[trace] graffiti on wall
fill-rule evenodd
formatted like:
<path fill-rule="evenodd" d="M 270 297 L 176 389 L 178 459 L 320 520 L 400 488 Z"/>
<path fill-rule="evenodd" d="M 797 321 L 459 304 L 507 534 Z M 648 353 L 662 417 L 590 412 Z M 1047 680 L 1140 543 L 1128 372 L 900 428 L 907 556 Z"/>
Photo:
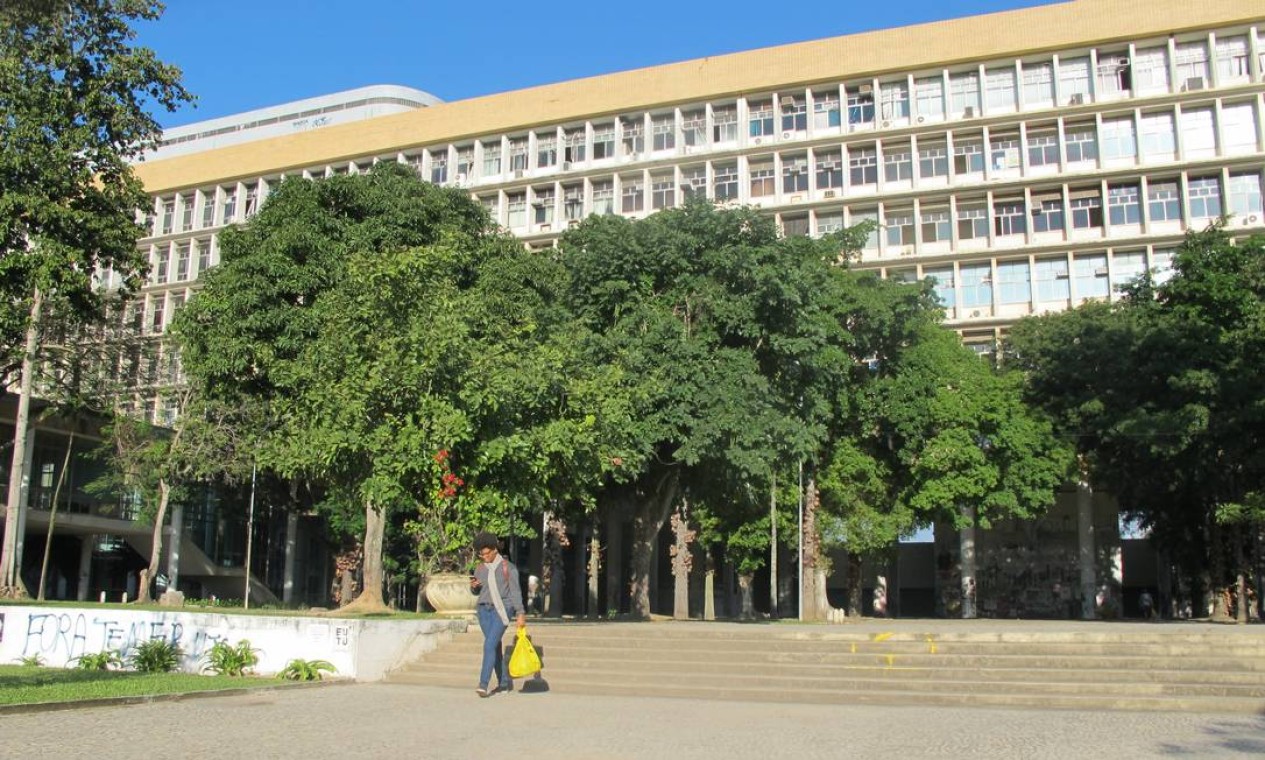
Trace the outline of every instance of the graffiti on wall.
<path fill-rule="evenodd" d="M 47 661 L 71 660 L 87 653 L 109 650 L 125 655 L 141 643 L 152 640 L 163 640 L 179 645 L 187 657 L 198 658 L 218 641 L 225 640 L 226 636 L 201 629 L 188 630 L 183 623 L 154 620 L 143 620 L 124 622 L 108 613 L 94 614 L 78 611 L 59 613 L 34 613 L 27 616 L 27 628 L 22 649 L 22 656 L 38 655 Z"/>

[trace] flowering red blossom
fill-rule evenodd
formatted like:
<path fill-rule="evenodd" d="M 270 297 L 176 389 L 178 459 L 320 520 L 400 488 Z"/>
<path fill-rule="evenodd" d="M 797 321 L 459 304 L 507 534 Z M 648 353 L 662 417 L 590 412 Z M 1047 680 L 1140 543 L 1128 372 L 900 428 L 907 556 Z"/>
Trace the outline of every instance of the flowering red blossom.
<path fill-rule="evenodd" d="M 440 449 L 434 456 L 434 460 L 438 463 L 442 463 L 446 461 L 449 456 L 449 452 L 445 449 Z"/>

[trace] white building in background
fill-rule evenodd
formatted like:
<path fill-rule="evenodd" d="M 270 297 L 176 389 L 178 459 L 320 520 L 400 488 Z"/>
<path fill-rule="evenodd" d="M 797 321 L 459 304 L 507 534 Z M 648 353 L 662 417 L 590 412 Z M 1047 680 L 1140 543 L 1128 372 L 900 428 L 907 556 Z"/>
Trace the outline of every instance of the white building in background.
<path fill-rule="evenodd" d="M 158 148 L 146 154 L 145 160 L 159 160 L 253 141 L 286 136 L 317 128 L 374 118 L 441 104 L 441 100 L 426 92 L 397 85 L 373 85 L 296 101 L 167 129 Z"/>

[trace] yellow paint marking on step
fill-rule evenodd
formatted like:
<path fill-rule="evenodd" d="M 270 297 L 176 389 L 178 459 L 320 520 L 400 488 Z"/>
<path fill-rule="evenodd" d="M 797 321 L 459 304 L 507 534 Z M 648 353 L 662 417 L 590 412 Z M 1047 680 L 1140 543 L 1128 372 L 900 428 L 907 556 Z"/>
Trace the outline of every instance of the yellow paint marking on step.
<path fill-rule="evenodd" d="M 852 642 L 851 645 L 851 653 L 854 654 L 858 651 L 857 650 L 856 642 Z"/>
<path fill-rule="evenodd" d="M 874 635 L 873 641 L 878 642 L 885 641 L 893 636 L 895 632 L 887 632 Z"/>
<path fill-rule="evenodd" d="M 929 654 L 937 654 L 937 647 L 933 636 L 927 635 L 925 640 L 929 645 Z"/>
<path fill-rule="evenodd" d="M 889 654 L 886 655 L 887 667 L 890 668 L 894 665 L 894 655 Z"/>

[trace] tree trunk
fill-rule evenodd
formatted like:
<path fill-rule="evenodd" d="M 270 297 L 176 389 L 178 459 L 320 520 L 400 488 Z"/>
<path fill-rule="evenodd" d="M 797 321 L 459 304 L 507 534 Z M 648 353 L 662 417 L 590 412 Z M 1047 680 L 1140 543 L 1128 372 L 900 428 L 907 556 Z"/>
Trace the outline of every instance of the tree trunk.
<path fill-rule="evenodd" d="M 738 585 L 740 593 L 740 606 L 739 619 L 744 620 L 750 620 L 754 618 L 754 609 L 752 589 L 754 578 L 752 574 L 748 573 L 740 573 L 738 576 Z"/>
<path fill-rule="evenodd" d="M 1247 593 L 1246 557 L 1243 548 L 1242 536 L 1236 534 L 1235 543 L 1237 574 L 1237 589 L 1236 620 L 1237 624 L 1247 624 L 1249 617 L 1249 607 Z"/>
<path fill-rule="evenodd" d="M 650 589 L 651 565 L 654 554 L 654 544 L 675 500 L 678 483 L 678 474 L 674 471 L 662 477 L 656 491 L 637 505 L 633 523 L 633 549 L 632 553 L 630 615 L 635 618 L 645 620 L 650 618 L 651 612 Z"/>
<path fill-rule="evenodd" d="M 803 566 L 800 570 L 803 620 L 809 621 L 826 619 L 828 605 L 823 603 L 825 593 L 823 575 L 817 571 L 824 561 L 821 549 L 821 543 L 816 519 L 818 506 L 817 491 L 815 485 L 815 478 L 810 476 L 805 486 L 804 499 L 803 552 Z"/>
<path fill-rule="evenodd" d="M 72 454 L 74 439 L 74 430 L 70 431 L 62 468 L 58 478 L 51 502 L 49 518 L 38 586 L 37 599 L 44 601 L 48 566 L 51 552 L 51 543 L 53 538 L 56 521 L 58 503 Z"/>
<path fill-rule="evenodd" d="M 689 588 L 690 572 L 693 565 L 691 547 L 695 537 L 695 531 L 689 530 L 687 515 L 688 505 L 683 502 L 672 516 L 671 522 L 674 541 L 672 548 L 672 573 L 674 577 L 674 596 L 673 615 L 674 619 L 683 620 L 689 619 Z"/>
<path fill-rule="evenodd" d="M 703 601 L 703 619 L 709 621 L 716 620 L 715 597 L 714 591 L 716 570 L 713 552 L 707 551 L 705 555 L 706 568 L 704 578 Z"/>
<path fill-rule="evenodd" d="M 17 558 L 20 526 L 26 505 L 22 501 L 23 487 L 27 461 L 27 444 L 33 376 L 42 312 L 42 292 L 38 287 L 34 290 L 25 339 L 13 447 L 10 471 L 3 545 L 0 556 L 0 598 L 25 598 L 29 594 L 21 578 L 21 569 Z"/>
<path fill-rule="evenodd" d="M 862 568 L 863 564 L 861 556 L 855 552 L 850 551 L 848 555 L 847 598 L 846 614 L 850 617 L 860 617 L 862 613 L 863 577 Z"/>
<path fill-rule="evenodd" d="M 976 597 L 975 525 L 976 513 L 974 505 L 968 505 L 962 507 L 964 525 L 959 532 L 961 599 L 961 619 L 973 619 L 977 617 L 975 601 Z"/>
<path fill-rule="evenodd" d="M 388 611 L 383 596 L 383 547 L 385 528 L 385 516 L 381 510 L 375 507 L 371 501 L 366 501 L 365 510 L 366 521 L 362 565 L 362 588 L 356 599 L 339 610 L 339 614 L 350 612 L 360 612 L 371 613 Z"/>
<path fill-rule="evenodd" d="M 152 542 L 151 555 L 147 569 L 138 588 L 137 596 L 135 601 L 138 605 L 152 602 L 151 586 L 153 585 L 161 558 L 163 546 L 163 528 L 170 497 L 170 487 L 166 479 L 159 479 L 159 501 L 154 520 L 152 531 Z"/>
<path fill-rule="evenodd" d="M 562 617 L 564 577 L 565 573 L 562 561 L 562 550 L 567 545 L 566 528 L 565 523 L 551 512 L 547 512 L 544 517 L 543 558 L 541 581 L 543 600 L 543 615 L 547 617 Z"/>
<path fill-rule="evenodd" d="M 600 573 L 603 562 L 601 545 L 598 535 L 596 521 L 590 531 L 589 550 L 587 596 L 587 610 L 589 618 L 600 618 L 599 593 L 599 583 Z"/>

